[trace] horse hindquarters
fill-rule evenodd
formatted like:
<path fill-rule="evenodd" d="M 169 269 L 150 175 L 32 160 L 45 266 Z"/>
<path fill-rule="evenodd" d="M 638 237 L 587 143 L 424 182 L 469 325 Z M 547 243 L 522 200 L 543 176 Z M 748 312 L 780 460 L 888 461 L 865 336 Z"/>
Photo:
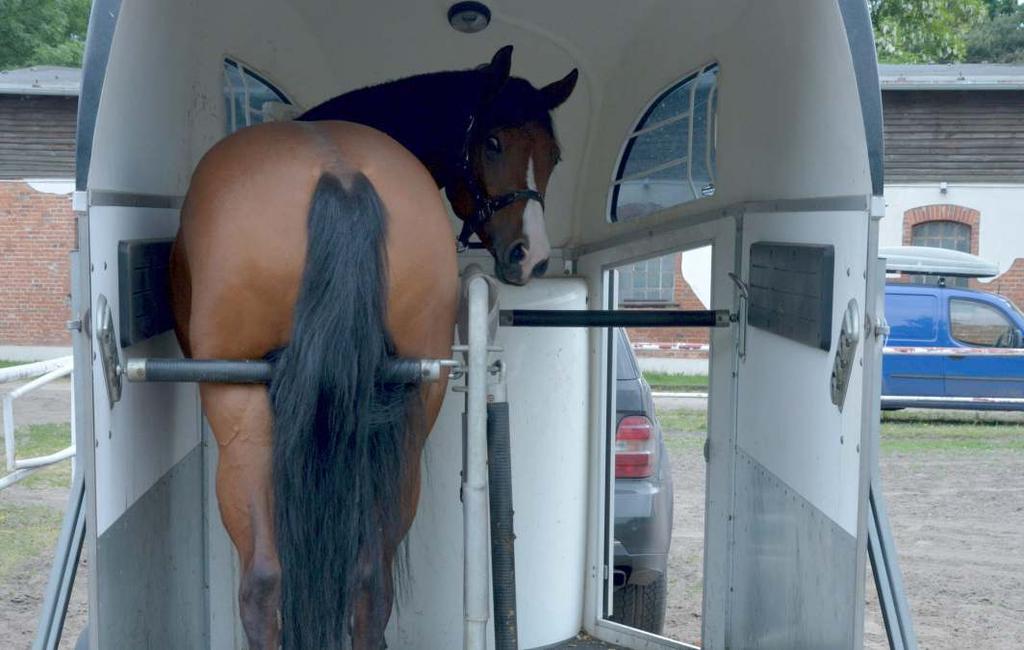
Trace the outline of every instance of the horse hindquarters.
<path fill-rule="evenodd" d="M 276 364 L 270 392 L 274 419 L 273 461 L 275 528 L 282 577 L 282 640 L 284 648 L 327 648 L 342 647 L 356 595 L 371 597 L 359 606 L 360 625 L 369 624 L 368 639 L 353 631 L 355 644 L 380 644 L 391 605 L 390 552 L 399 530 L 399 486 L 402 479 L 407 417 L 417 392 L 414 388 L 383 385 L 378 378 L 393 349 L 386 327 L 386 217 L 376 190 L 360 172 L 342 181 L 326 172 L 317 183 L 309 211 L 307 256 L 296 305 L 292 337 Z"/>

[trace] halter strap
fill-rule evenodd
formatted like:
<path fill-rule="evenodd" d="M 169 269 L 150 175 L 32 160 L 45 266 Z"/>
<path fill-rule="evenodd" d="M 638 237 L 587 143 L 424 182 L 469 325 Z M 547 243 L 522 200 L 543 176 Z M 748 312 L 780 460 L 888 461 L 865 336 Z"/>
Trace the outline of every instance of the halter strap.
<path fill-rule="evenodd" d="M 483 243 L 470 243 L 469 239 L 472 235 L 474 226 L 484 225 L 497 212 L 520 200 L 535 200 L 544 207 L 544 197 L 537 191 L 529 188 L 519 189 L 494 197 L 487 196 L 485 189 L 480 187 L 472 173 L 470 158 L 470 145 L 475 124 L 475 115 L 470 114 L 463 144 L 462 157 L 457 167 L 473 198 L 475 207 L 468 219 L 464 219 L 462 228 L 457 240 L 460 250 L 485 247 Z"/>

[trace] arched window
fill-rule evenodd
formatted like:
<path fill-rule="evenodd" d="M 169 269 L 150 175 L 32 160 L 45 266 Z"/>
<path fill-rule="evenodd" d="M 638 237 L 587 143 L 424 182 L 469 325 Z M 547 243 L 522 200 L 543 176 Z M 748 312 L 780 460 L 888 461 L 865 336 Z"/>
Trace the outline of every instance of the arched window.
<path fill-rule="evenodd" d="M 614 222 L 643 217 L 673 206 L 713 195 L 715 191 L 716 160 L 715 145 L 718 65 L 711 64 L 685 78 L 658 96 L 641 117 L 626 143 L 618 165 L 611 192 L 609 218 Z"/>
<path fill-rule="evenodd" d="M 971 225 L 954 221 L 936 220 L 913 225 L 911 232 L 911 244 L 915 246 L 925 246 L 955 250 L 970 253 L 971 249 Z M 931 284 L 937 284 L 941 278 L 935 276 L 913 275 L 911 280 L 916 283 Z M 967 287 L 967 278 L 951 277 L 945 279 L 946 286 Z"/>
<path fill-rule="evenodd" d="M 263 77 L 239 62 L 231 59 L 224 59 L 224 92 L 226 111 L 226 129 L 229 134 L 243 127 L 292 116 L 292 102 L 284 93 Z"/>

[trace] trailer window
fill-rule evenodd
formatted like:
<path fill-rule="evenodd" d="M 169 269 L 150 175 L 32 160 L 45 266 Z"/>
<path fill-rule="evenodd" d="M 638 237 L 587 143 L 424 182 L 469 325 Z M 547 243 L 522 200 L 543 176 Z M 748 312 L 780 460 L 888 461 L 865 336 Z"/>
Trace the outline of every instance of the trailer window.
<path fill-rule="evenodd" d="M 985 347 L 1013 347 L 1015 339 L 1015 329 L 1006 316 L 993 307 L 977 301 L 952 298 L 950 302 L 950 325 L 952 336 L 960 342 L 970 345 Z"/>
<path fill-rule="evenodd" d="M 287 117 L 291 117 L 291 100 L 281 91 L 263 77 L 241 63 L 231 59 L 224 59 L 224 92 L 226 112 L 226 129 L 229 134 L 244 127 Z"/>
<path fill-rule="evenodd" d="M 611 191 L 610 220 L 614 222 L 633 219 L 649 215 L 670 207 L 713 195 L 715 191 L 716 161 L 715 144 L 718 65 L 711 64 L 685 78 L 658 96 L 646 110 L 628 139 L 621 156 Z"/>

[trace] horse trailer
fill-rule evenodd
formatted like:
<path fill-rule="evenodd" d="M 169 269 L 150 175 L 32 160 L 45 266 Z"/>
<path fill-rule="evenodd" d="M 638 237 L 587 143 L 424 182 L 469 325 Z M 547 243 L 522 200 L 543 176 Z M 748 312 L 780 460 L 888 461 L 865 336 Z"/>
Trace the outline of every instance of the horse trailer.
<path fill-rule="evenodd" d="M 871 25 L 866 0 L 645 0 L 638 2 L 432 1 L 216 0 L 201 2 L 93 0 L 79 111 L 76 192 L 79 249 L 73 254 L 73 335 L 79 464 L 83 469 L 89 648 L 244 648 L 236 595 L 239 566 L 218 515 L 215 491 L 216 449 L 193 383 L 123 383 L 110 368 L 119 360 L 181 357 L 173 332 L 133 338 L 168 309 L 162 286 L 140 286 L 127 244 L 174 238 L 188 182 L 200 158 L 224 135 L 247 124 L 284 119 L 342 92 L 424 72 L 473 68 L 506 44 L 515 45 L 514 74 L 545 84 L 578 67 L 576 92 L 553 114 L 564 158 L 551 179 L 544 206 L 552 254 L 545 275 L 522 287 L 489 283 L 492 305 L 501 310 L 613 310 L 618 304 L 617 267 L 667 253 L 711 245 L 710 307 L 722 316 L 710 332 L 702 614 L 698 642 L 705 648 L 861 648 L 869 542 L 882 534 L 870 489 L 877 462 L 884 270 L 876 249 L 883 206 L 881 101 Z M 692 645 L 615 622 L 613 612 L 614 340 L 608 327 L 531 328 L 494 324 L 511 413 L 517 617 L 520 648 L 579 647 L 684 648 Z M 464 644 L 463 429 L 464 396 L 454 380 L 426 448 L 420 507 L 407 539 L 407 575 L 386 633 L 390 648 L 449 649 Z M 491 267 L 487 254 L 464 249 L 458 265 Z M 165 258 L 144 260 L 150 280 L 167 264 Z"/>

